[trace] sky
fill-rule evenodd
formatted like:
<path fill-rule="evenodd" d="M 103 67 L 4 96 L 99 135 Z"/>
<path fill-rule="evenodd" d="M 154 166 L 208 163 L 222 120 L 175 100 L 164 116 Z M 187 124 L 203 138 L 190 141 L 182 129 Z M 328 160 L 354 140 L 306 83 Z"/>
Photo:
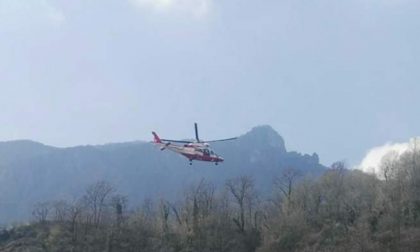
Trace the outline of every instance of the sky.
<path fill-rule="evenodd" d="M 152 129 L 167 138 L 185 138 L 193 136 L 193 122 L 199 122 L 200 138 L 206 139 L 230 137 L 243 134 L 258 125 L 271 125 L 285 140 L 287 149 L 307 153 L 318 152 L 322 163 L 327 165 L 341 159 L 352 165 L 360 163 L 372 147 L 397 142 L 407 142 L 410 138 L 420 135 L 420 118 L 418 114 L 420 103 L 420 0 L 269 0 L 261 1 L 239 0 L 106 0 L 97 1 L 73 0 L 0 0 L 0 141 L 19 139 L 30 139 L 54 146 L 68 146 L 151 139 Z"/>

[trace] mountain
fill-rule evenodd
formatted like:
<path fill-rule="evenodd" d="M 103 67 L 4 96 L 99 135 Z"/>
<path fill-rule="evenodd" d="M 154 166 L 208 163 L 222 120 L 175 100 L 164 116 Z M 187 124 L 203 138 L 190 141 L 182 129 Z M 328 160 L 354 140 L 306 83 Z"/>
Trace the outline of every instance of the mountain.
<path fill-rule="evenodd" d="M 137 205 L 148 197 L 161 197 L 172 199 L 183 192 L 187 186 L 203 178 L 218 185 L 222 185 L 226 179 L 243 175 L 249 175 L 254 177 L 258 189 L 263 191 L 270 190 L 273 178 L 281 174 L 282 170 L 289 167 L 294 167 L 308 176 L 317 176 L 325 170 L 324 166 L 319 163 L 319 159 L 316 153 L 310 155 L 287 151 L 282 137 L 269 126 L 260 126 L 232 141 L 212 144 L 213 149 L 219 154 L 225 158 L 225 162 L 216 166 L 210 163 L 195 162 L 190 167 L 188 160 L 183 157 L 168 151 L 161 151 L 150 143 L 141 141 L 93 146 L 80 146 L 68 148 L 57 148 L 30 141 L 22 141 L 0 142 L 0 223 L 9 223 L 13 221 L 21 221 L 29 218 L 34 204 L 38 202 L 59 199 L 63 199 L 71 201 L 81 196 L 88 185 L 103 180 L 110 182 L 117 188 L 119 193 L 128 197 L 130 205 Z"/>
<path fill-rule="evenodd" d="M 56 148 L 44 145 L 43 144 L 28 140 L 20 140 L 16 141 L 0 142 L 0 166 L 5 164 L 12 163 L 17 160 L 27 159 L 33 157 L 40 156 L 48 153 Z"/>

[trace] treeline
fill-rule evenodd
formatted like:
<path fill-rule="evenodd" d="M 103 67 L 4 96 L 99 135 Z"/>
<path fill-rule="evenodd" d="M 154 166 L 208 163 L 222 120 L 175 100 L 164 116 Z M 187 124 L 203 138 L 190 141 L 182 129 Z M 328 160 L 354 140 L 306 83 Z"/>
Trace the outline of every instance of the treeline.
<path fill-rule="evenodd" d="M 420 251 L 420 153 L 414 149 L 400 156 L 390 152 L 383 160 L 380 173 L 375 175 L 347 169 L 342 162 L 335 163 L 321 177 L 314 179 L 305 177 L 293 168 L 285 169 L 280 176 L 273 179 L 273 191 L 271 195 L 261 195 L 257 192 L 253 179 L 246 176 L 230 179 L 222 186 L 217 187 L 205 180 L 189 187 L 178 201 L 168 201 L 164 199 L 148 199 L 136 210 L 128 210 L 126 197 L 117 194 L 112 185 L 102 181 L 88 187 L 84 195 L 74 202 L 57 201 L 36 204 L 33 212 L 34 223 L 0 232 L 0 251 L 62 251 L 159 251 L 163 252 L 212 251 L 270 252 L 275 251 Z"/>

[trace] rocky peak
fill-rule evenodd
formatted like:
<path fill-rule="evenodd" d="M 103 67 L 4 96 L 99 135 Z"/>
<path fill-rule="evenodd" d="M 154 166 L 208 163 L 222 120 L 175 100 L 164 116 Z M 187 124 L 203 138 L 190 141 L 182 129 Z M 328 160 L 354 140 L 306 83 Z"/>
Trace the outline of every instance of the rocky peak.
<path fill-rule="evenodd" d="M 280 152 L 286 152 L 285 144 L 283 139 L 272 127 L 267 125 L 262 125 L 264 126 L 259 126 L 255 127 L 250 131 L 244 135 L 240 138 L 244 144 L 248 143 L 253 145 L 257 148 L 262 149 L 268 148 L 266 147 L 279 149 Z"/>

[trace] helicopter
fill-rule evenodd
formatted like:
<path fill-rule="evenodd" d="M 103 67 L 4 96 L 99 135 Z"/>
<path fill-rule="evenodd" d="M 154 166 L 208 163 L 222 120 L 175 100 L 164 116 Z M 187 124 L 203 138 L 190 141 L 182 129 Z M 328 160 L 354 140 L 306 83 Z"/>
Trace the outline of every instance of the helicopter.
<path fill-rule="evenodd" d="M 224 160 L 221 156 L 215 153 L 210 147 L 209 143 L 234 140 L 238 138 L 236 137 L 224 139 L 207 141 L 203 141 L 199 139 L 197 123 L 194 123 L 195 133 L 195 141 L 179 140 L 161 139 L 156 132 L 152 132 L 154 139 L 153 143 L 160 147 L 160 151 L 167 149 L 177 153 L 189 159 L 191 166 L 193 160 L 208 162 L 214 162 L 217 166 L 219 162 L 223 162 Z M 179 144 L 172 144 L 177 143 Z"/>

